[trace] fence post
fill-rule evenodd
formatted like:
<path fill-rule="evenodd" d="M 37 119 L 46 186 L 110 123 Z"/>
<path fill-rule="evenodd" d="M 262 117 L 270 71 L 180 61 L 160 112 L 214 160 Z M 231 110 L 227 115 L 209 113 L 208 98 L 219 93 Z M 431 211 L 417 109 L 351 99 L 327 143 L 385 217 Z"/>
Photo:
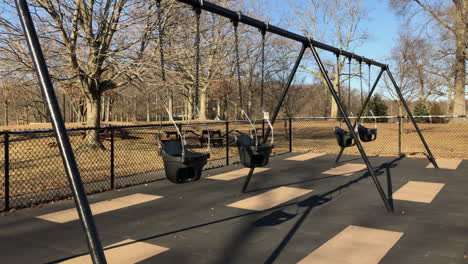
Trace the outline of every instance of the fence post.
<path fill-rule="evenodd" d="M 292 142 L 293 138 L 292 134 L 293 130 L 292 125 L 292 119 L 290 116 L 289 121 L 289 152 L 292 152 L 293 150 L 293 144 Z"/>
<path fill-rule="evenodd" d="M 225 132 L 226 148 L 226 166 L 230 165 L 229 164 L 229 121 L 226 121 L 225 126 Z"/>
<path fill-rule="evenodd" d="M 10 185 L 9 180 L 9 169 L 10 165 L 9 152 L 9 134 L 7 131 L 4 135 L 4 152 L 5 166 L 4 170 L 5 180 L 5 190 L 4 188 L 5 194 L 5 206 L 4 210 L 7 211 L 10 209 L 10 193 L 9 189 Z"/>
<path fill-rule="evenodd" d="M 113 126 L 111 126 L 111 136 L 110 155 L 110 186 L 111 190 L 115 189 L 115 149 L 114 145 L 115 137 L 115 131 Z"/>
<path fill-rule="evenodd" d="M 402 156 L 402 148 L 401 150 L 402 146 L 402 117 L 400 116 L 398 116 L 398 150 L 399 156 Z"/>

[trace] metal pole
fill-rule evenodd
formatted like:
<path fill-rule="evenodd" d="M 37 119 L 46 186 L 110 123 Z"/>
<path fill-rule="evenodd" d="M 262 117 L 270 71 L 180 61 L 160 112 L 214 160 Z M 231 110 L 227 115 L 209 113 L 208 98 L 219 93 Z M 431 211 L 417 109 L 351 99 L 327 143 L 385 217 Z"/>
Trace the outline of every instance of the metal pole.
<path fill-rule="evenodd" d="M 225 132 L 226 148 L 226 166 L 228 166 L 230 162 L 229 157 L 229 121 L 226 121 L 225 126 L 225 130 L 226 134 Z"/>
<path fill-rule="evenodd" d="M 410 109 L 405 100 L 399 87 L 393 77 L 393 76 L 389 70 L 386 66 L 386 71 L 401 101 L 407 112 L 409 117 L 415 128 L 427 152 L 429 161 L 433 164 L 435 168 L 439 168 L 439 167 L 421 131 L 414 118 Z"/>
<path fill-rule="evenodd" d="M 5 193 L 5 203 L 4 210 L 7 211 L 10 209 L 10 193 L 9 189 L 10 185 L 9 176 L 10 165 L 9 152 L 9 135 L 7 131 L 4 135 L 4 155 L 5 165 L 4 169 L 5 183 L 5 187 L 4 191 Z"/>
<path fill-rule="evenodd" d="M 293 144 L 292 142 L 293 138 L 292 131 L 293 133 L 292 122 L 292 118 L 289 118 L 289 152 L 292 152 L 293 150 Z"/>
<path fill-rule="evenodd" d="M 354 139 L 360 153 L 367 167 L 368 171 L 372 178 L 388 212 L 391 212 L 391 207 L 387 198 L 379 181 L 374 172 L 372 165 L 371 165 L 359 139 L 355 132 L 343 106 L 340 101 L 336 92 L 334 89 L 330 79 L 329 78 L 318 53 L 316 49 L 312 43 L 308 46 L 312 51 L 313 55 L 331 93 L 337 105 L 348 128 Z"/>
<path fill-rule="evenodd" d="M 112 190 L 115 189 L 115 148 L 114 144 L 115 138 L 115 131 L 114 127 L 111 127 L 111 136 L 110 157 L 110 187 Z"/>
<path fill-rule="evenodd" d="M 253 168 L 250 168 L 248 175 L 245 181 L 241 192 L 244 193 L 245 193 L 249 183 L 253 174 L 255 167 L 251 167 Z"/>
<path fill-rule="evenodd" d="M 86 238 L 93 263 L 98 264 L 105 264 L 106 260 L 89 205 L 77 165 L 61 114 L 57 99 L 48 70 L 36 32 L 26 0 L 15 0 L 16 5 L 19 17 L 21 21 L 25 37 L 29 47 L 31 57 L 35 67 L 45 102 L 48 107 L 49 112 L 64 165 L 74 197 L 75 203 Z"/>
<path fill-rule="evenodd" d="M 401 158 L 402 154 L 402 117 L 400 116 L 398 116 L 398 149 L 399 155 Z"/>
<path fill-rule="evenodd" d="M 196 6 L 202 9 L 229 19 L 232 20 L 236 20 L 239 22 L 261 30 L 299 42 L 304 43 L 309 43 L 309 38 L 275 26 L 269 24 L 269 23 L 241 14 L 237 11 L 234 11 L 212 3 L 208 1 L 192 0 L 178 0 L 176 1 L 188 4 L 192 6 Z M 313 40 L 311 40 L 313 46 L 334 53 L 339 53 L 343 56 L 357 60 L 382 68 L 386 66 L 385 64 L 357 55 L 351 52 L 345 51 L 335 47 Z"/>
<path fill-rule="evenodd" d="M 345 149 L 344 147 L 341 147 L 338 155 L 335 160 L 335 163 L 338 163 Z"/>
<path fill-rule="evenodd" d="M 276 120 L 276 119 L 284 100 L 291 85 L 298 68 L 302 59 L 304 54 L 307 47 L 305 44 L 303 44 L 300 52 L 297 58 L 294 66 L 288 78 L 288 80 L 286 85 L 280 98 L 273 114 L 270 120 L 270 121 L 273 126 Z M 268 127 L 263 138 L 262 143 L 265 144 L 271 132 L 271 129 L 268 125 Z"/>

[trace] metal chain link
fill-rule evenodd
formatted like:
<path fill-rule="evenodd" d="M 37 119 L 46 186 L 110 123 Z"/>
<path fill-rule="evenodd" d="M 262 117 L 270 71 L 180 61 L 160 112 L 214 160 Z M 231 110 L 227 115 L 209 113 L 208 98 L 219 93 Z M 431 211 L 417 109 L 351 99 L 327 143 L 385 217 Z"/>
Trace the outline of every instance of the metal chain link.
<path fill-rule="evenodd" d="M 338 53 L 336 54 L 337 64 L 337 87 L 339 100 L 341 100 L 341 95 L 340 78 L 340 54 Z"/>
<path fill-rule="evenodd" d="M 236 19 L 234 22 L 233 20 L 235 39 L 235 46 L 237 74 L 239 94 L 240 102 L 240 108 L 243 109 L 243 97 L 241 81 L 241 77 L 240 60 L 239 44 L 238 27 L 238 22 Z"/>
<path fill-rule="evenodd" d="M 359 61 L 359 68 L 360 84 L 360 91 L 361 103 L 361 107 L 362 107 L 364 102 L 363 101 L 363 83 L 362 78 L 363 80 L 362 71 L 362 61 Z"/>
<path fill-rule="evenodd" d="M 195 53 L 196 51 L 195 58 L 195 89 L 194 108 L 192 112 L 192 119 L 196 119 L 196 112 L 199 112 L 199 100 L 200 78 L 200 66 L 201 62 L 200 53 L 200 45 L 201 39 L 200 26 L 201 14 L 201 10 L 198 6 L 194 8 L 196 15 L 196 28 L 195 49 Z"/>
<path fill-rule="evenodd" d="M 348 58 L 348 76 L 348 114 L 349 116 L 352 111 L 351 110 L 351 73 L 352 75 L 351 68 L 351 58 Z"/>
<path fill-rule="evenodd" d="M 162 20 L 162 14 L 161 1 L 157 1 L 157 7 L 158 13 L 157 11 L 158 21 L 158 28 L 159 38 L 160 56 L 161 76 L 163 84 L 163 88 L 168 92 L 165 88 L 166 88 L 166 79 L 165 64 L 164 49 L 164 45 L 163 41 L 164 37 L 164 32 Z"/>
<path fill-rule="evenodd" d="M 264 94 L 265 78 L 264 74 L 265 68 L 265 44 L 266 30 L 262 30 L 262 38 L 261 57 L 261 110 L 264 111 Z"/>

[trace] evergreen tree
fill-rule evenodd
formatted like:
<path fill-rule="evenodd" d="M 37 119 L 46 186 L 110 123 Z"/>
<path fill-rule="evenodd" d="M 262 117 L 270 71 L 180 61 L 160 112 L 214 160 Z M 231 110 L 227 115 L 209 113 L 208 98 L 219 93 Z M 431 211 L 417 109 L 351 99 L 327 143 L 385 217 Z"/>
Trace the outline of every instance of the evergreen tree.
<path fill-rule="evenodd" d="M 369 102 L 369 103 L 364 113 L 365 116 L 372 116 L 372 115 L 370 111 L 371 109 L 373 113 L 375 116 L 387 116 L 387 113 L 388 107 L 385 102 L 379 94 L 376 94 Z M 388 118 L 379 118 L 378 117 L 377 122 L 381 122 L 383 123 L 388 122 Z M 374 119 L 364 119 L 364 122 L 374 122 Z"/>
<path fill-rule="evenodd" d="M 413 114 L 416 116 L 427 116 L 429 115 L 429 111 L 424 100 L 419 100 L 416 104 L 413 109 Z M 416 122 L 421 123 L 429 123 L 429 118 L 427 117 L 415 117 Z"/>

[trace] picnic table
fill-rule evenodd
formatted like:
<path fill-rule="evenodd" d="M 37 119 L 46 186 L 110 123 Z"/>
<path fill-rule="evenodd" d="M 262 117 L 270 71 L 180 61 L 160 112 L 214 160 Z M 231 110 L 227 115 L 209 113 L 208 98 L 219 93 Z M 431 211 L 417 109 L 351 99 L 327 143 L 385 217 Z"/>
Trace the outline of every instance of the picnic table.
<path fill-rule="evenodd" d="M 99 136 L 101 141 L 110 140 L 112 131 L 113 128 L 114 132 L 114 137 L 118 137 L 122 139 L 126 139 L 129 138 L 130 135 L 128 131 L 122 128 L 115 128 L 107 127 L 103 127 L 99 129 Z M 83 139 L 86 137 L 87 133 L 87 131 L 83 131 L 79 132 L 81 133 Z"/>
<path fill-rule="evenodd" d="M 222 147 L 224 142 L 225 136 L 222 135 L 221 130 L 217 129 L 204 129 L 206 130 L 202 130 L 202 135 L 200 138 L 200 142 L 202 145 L 208 143 L 208 137 L 209 135 L 210 143 L 211 144 L 213 144 L 213 146 L 217 146 L 215 145 Z"/>

